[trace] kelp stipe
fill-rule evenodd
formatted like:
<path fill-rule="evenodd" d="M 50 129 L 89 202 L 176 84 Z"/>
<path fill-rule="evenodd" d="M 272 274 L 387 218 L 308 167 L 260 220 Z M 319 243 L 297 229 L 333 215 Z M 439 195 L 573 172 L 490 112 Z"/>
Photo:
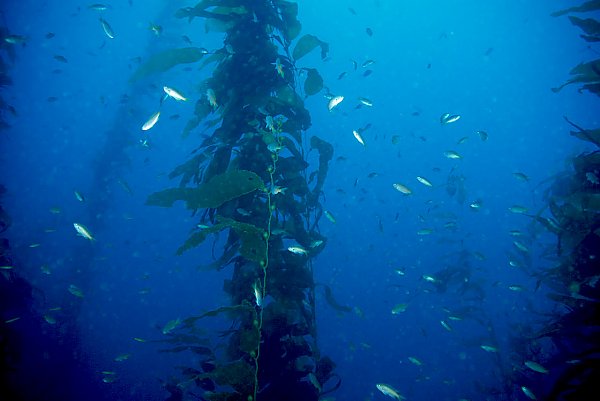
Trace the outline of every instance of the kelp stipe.
<path fill-rule="evenodd" d="M 179 10 L 175 16 L 196 23 L 196 17 L 206 18 L 206 29 L 225 32 L 223 47 L 213 51 L 201 50 L 203 66 L 215 65 L 212 76 L 200 85 L 202 96 L 196 103 L 195 114 L 183 131 L 186 137 L 202 126 L 210 134 L 194 152 L 194 156 L 172 171 L 170 178 L 181 177 L 180 186 L 155 193 L 148 198 L 147 204 L 166 207 L 183 200 L 190 210 L 204 210 L 194 231 L 177 253 L 189 251 L 203 242 L 209 235 L 225 231 L 227 235 L 221 256 L 206 268 L 222 269 L 232 264 L 233 274 L 223 287 L 231 298 L 231 305 L 185 319 L 177 329 L 169 334 L 170 352 L 191 351 L 200 359 L 198 365 L 181 368 L 182 378 L 165 386 L 174 397 L 183 396 L 183 392 L 202 392 L 201 398 L 212 400 L 317 400 L 320 395 L 339 386 L 340 378 L 333 372 L 335 365 L 329 358 L 321 357 L 316 342 L 314 286 L 311 258 L 324 249 L 326 239 L 318 233 L 317 224 L 322 212 L 319 198 L 334 148 L 322 139 L 311 137 L 310 147 L 319 153 L 319 167 L 310 177 L 318 177 L 312 188 L 306 172 L 309 166 L 304 156 L 305 131 L 312 125 L 298 88 L 301 79 L 305 96 L 317 94 L 323 87 L 323 81 L 315 68 L 296 68 L 296 60 L 319 46 L 322 58 L 326 57 L 328 45 L 314 36 L 307 34 L 292 44 L 302 28 L 297 18 L 297 4 L 289 1 L 229 1 L 203 0 L 195 6 Z M 231 328 L 221 335 L 226 340 L 225 352 L 207 336 L 198 335 L 197 324 L 207 317 L 218 317 L 230 320 Z M 133 76 L 137 79 L 153 68 L 142 66 Z M 169 65 L 181 62 L 173 59 Z"/>

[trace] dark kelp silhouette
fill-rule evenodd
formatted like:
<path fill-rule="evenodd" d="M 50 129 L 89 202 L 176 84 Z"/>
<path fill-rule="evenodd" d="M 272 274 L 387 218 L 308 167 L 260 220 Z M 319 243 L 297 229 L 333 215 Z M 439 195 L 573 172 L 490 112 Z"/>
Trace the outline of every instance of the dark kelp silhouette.
<path fill-rule="evenodd" d="M 548 295 L 558 306 L 552 320 L 536 333 L 531 333 L 523 353 L 524 368 L 518 374 L 517 381 L 525 386 L 537 399 L 554 400 L 590 399 L 591 395 L 597 393 L 597 384 L 600 378 L 600 284 L 600 136 L 597 129 L 585 129 L 565 117 L 566 122 L 576 129 L 570 134 L 594 145 L 597 149 L 574 157 L 571 170 L 557 176 L 546 193 L 548 207 L 537 215 L 530 217 L 543 228 L 557 237 L 556 248 L 557 261 L 555 265 L 540 272 L 538 277 L 552 292 Z M 554 92 L 566 85 L 576 83 L 582 84 L 580 89 L 600 96 L 600 59 L 577 65 L 571 72 L 574 77 Z M 596 20 L 570 17 L 571 22 L 585 31 L 584 40 L 589 41 L 591 37 L 598 37 L 600 23 Z M 600 10 L 600 1 L 592 1 L 552 14 L 556 16 L 574 12 Z"/>
<path fill-rule="evenodd" d="M 315 400 L 340 385 L 340 378 L 333 373 L 335 365 L 329 358 L 320 355 L 316 342 L 314 282 L 311 261 L 324 247 L 326 239 L 318 232 L 318 221 L 323 212 L 319 200 L 333 150 L 331 145 L 315 136 L 310 139 L 310 149 L 319 152 L 319 168 L 307 178 L 308 163 L 305 159 L 305 132 L 311 125 L 310 115 L 304 106 L 303 97 L 318 93 L 323 87 L 323 80 L 315 68 L 297 68 L 296 61 L 318 47 L 324 59 L 329 45 L 311 34 L 298 38 L 302 26 L 297 19 L 298 6 L 295 2 L 279 0 L 202 0 L 196 6 L 180 9 L 175 16 L 196 23 L 197 17 L 205 20 L 207 30 L 224 32 L 223 48 L 212 51 L 191 48 L 168 50 L 152 58 L 132 75 L 132 81 L 182 63 L 196 62 L 202 67 L 214 65 L 212 76 L 201 83 L 203 96 L 197 101 L 194 115 L 183 131 L 185 137 L 202 126 L 204 139 L 191 158 L 176 168 L 169 177 L 180 177 L 180 186 L 150 194 L 146 204 L 167 207 L 181 200 L 198 216 L 197 226 L 177 253 L 190 251 L 213 234 L 227 232 L 221 256 L 205 268 L 222 269 L 233 265 L 233 275 L 223 284 L 232 304 L 182 320 L 178 327 L 168 333 L 169 352 L 192 352 L 199 362 L 193 366 L 180 368 L 180 377 L 164 382 L 171 400 L 182 399 L 187 392 L 208 400 Z M 209 318 L 229 321 L 229 328 L 220 334 L 224 342 L 216 345 L 211 337 L 199 334 L 197 325 Z"/>

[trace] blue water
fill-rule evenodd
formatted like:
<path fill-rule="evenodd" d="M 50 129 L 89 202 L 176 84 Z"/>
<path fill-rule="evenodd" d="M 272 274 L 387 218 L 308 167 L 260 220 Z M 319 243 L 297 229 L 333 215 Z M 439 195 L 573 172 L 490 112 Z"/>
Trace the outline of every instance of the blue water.
<path fill-rule="evenodd" d="M 507 211 L 511 205 L 523 205 L 534 213 L 544 207 L 544 181 L 567 168 L 570 158 L 590 147 L 571 137 L 563 115 L 583 126 L 598 127 L 598 99 L 569 87 L 555 94 L 549 89 L 564 83 L 572 66 L 597 57 L 566 18 L 550 17 L 552 11 L 570 6 L 573 2 L 469 1 L 325 1 L 305 0 L 299 4 L 303 33 L 312 33 L 331 45 L 328 60 L 320 61 L 317 50 L 298 62 L 298 66 L 317 67 L 331 92 L 346 99 L 331 113 L 322 92 L 305 100 L 313 122 L 306 136 L 317 135 L 333 144 L 335 151 L 324 189 L 324 207 L 336 217 L 336 225 L 323 218 L 319 226 L 329 243 L 313 262 L 316 281 L 330 286 L 338 303 L 354 308 L 350 314 L 331 309 L 318 289 L 317 312 L 320 351 L 333 359 L 344 384 L 332 396 L 339 400 L 384 400 L 375 383 L 390 383 L 410 400 L 493 400 L 497 389 L 515 389 L 515 397 L 526 398 L 507 377 L 521 362 L 515 340 L 531 332 L 553 306 L 529 274 L 509 265 L 509 255 L 517 254 L 508 230 L 529 231 L 530 219 Z M 220 48 L 221 35 L 204 32 L 202 20 L 189 22 L 172 17 L 177 8 L 194 5 L 186 1 L 115 1 L 102 15 L 116 32 L 113 41 L 104 36 L 97 13 L 81 1 L 39 2 L 25 0 L 2 3 L 3 22 L 12 33 L 27 36 L 26 46 L 15 45 L 17 58 L 9 73 L 14 83 L 1 94 L 19 113 L 8 118 L 11 128 L 1 132 L 0 181 L 8 189 L 2 203 L 13 220 L 8 234 L 19 274 L 35 287 L 32 309 L 41 316 L 51 314 L 58 322 L 40 325 L 49 338 L 68 338 L 60 353 L 74 345 L 82 366 L 78 374 L 47 376 L 48 368 L 39 367 L 44 385 L 73 388 L 68 399 L 129 400 L 166 399 L 160 380 L 175 374 L 175 366 L 190 363 L 186 357 L 157 352 L 161 344 L 136 342 L 132 338 L 159 339 L 165 322 L 229 304 L 221 286 L 231 271 L 201 272 L 195 268 L 211 261 L 211 241 L 181 256 L 174 255 L 197 220 L 180 204 L 167 210 L 143 205 L 149 194 L 178 184 L 166 176 L 200 144 L 199 131 L 182 140 L 181 133 L 194 108 L 194 102 L 164 102 L 160 122 L 146 135 L 139 128 L 157 109 L 163 84 L 182 89 L 193 101 L 203 95 L 196 87 L 211 71 L 181 66 L 132 85 L 127 81 L 142 59 L 167 48 L 187 46 L 180 36 L 187 35 L 196 47 Z M 470 268 L 468 280 L 478 292 L 459 293 L 460 282 L 452 282 L 444 292 L 421 277 L 457 265 Z M 554 237 L 541 232 L 532 246 L 530 266 L 539 269 L 553 264 L 543 253 L 554 245 Z M 465 202 L 448 195 L 446 184 L 449 174 L 464 176 Z M 75 235 L 74 221 L 87 225 L 97 238 L 93 243 Z M 461 120 L 451 124 L 439 124 L 442 113 L 460 114 Z M 363 135 L 366 147 L 356 141 L 351 132 L 371 123 Z M 118 378 L 114 383 L 101 383 L 102 371 L 116 371 Z M 410 197 L 393 190 L 392 183 L 401 183 L 412 189 Z M 355 108 L 358 96 L 373 100 L 373 107 Z M 77 298 L 67 291 L 70 284 L 80 287 L 85 297 Z M 458 161 L 443 157 L 446 150 L 455 150 L 464 157 Z M 395 315 L 390 311 L 398 303 L 408 303 L 406 311 Z M 164 31 L 159 38 L 147 27 L 160 23 Z M 51 370 L 60 355 L 43 356 Z M 414 177 L 425 176 L 434 187 L 422 186 Z M 481 344 L 497 346 L 498 353 L 483 352 Z M 527 174 L 529 182 L 515 180 L 514 171 Z M 37 380 L 36 366 L 27 366 L 31 380 Z M 478 129 L 490 134 L 486 142 L 478 138 Z M 448 320 L 449 314 L 463 313 L 463 320 Z M 483 206 L 476 211 L 468 205 L 480 199 Z M 523 285 L 524 291 L 509 291 L 508 285 Z M 126 361 L 114 362 L 115 356 L 132 354 Z M 448 221 L 457 222 L 455 231 L 443 227 Z M 359 65 L 370 58 L 376 62 L 365 69 Z M 417 230 L 434 229 L 430 235 L 417 235 Z M 84 203 L 75 199 L 74 190 L 84 195 Z M 452 332 L 440 325 L 442 319 L 452 327 Z M 150 149 L 138 143 L 148 137 Z M 422 365 L 411 363 L 407 357 L 416 357 Z M 33 333 L 23 341 L 38 341 Z M 308 154 L 315 167 L 317 155 Z"/>

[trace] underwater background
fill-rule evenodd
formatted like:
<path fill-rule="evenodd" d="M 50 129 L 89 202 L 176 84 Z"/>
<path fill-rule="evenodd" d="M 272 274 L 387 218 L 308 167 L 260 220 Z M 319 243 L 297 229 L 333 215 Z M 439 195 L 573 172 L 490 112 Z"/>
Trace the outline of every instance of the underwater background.
<path fill-rule="evenodd" d="M 326 243 L 312 246 L 284 236 L 284 248 L 300 243 L 298 258 L 310 259 L 318 351 L 310 349 L 317 362 L 322 353 L 335 362 L 335 377 L 317 386 L 320 399 L 496 400 L 563 399 L 554 391 L 564 369 L 587 359 L 570 355 L 579 340 L 562 339 L 561 347 L 547 338 L 566 323 L 557 320 L 588 302 L 598 308 L 596 253 L 588 257 L 596 274 L 572 276 L 559 283 L 554 273 L 576 237 L 567 235 L 566 215 L 549 210 L 573 185 L 564 184 L 576 155 L 593 154 L 598 146 L 600 62 L 562 89 L 575 65 L 598 59 L 598 42 L 580 37 L 584 25 L 588 36 L 600 40 L 600 29 L 553 13 L 584 2 L 569 1 L 298 0 L 301 35 L 312 34 L 329 45 L 326 56 L 316 49 L 297 61 L 284 59 L 285 75 L 274 58 L 267 63 L 274 77 L 305 79 L 307 68 L 316 68 L 325 83 L 314 96 L 301 96 L 311 121 L 299 144 L 310 174 L 319 164 L 319 155 L 308 142 L 313 135 L 333 145 L 333 153 L 319 199 L 315 229 Z M 73 1 L 2 1 L 0 174 L 3 233 L 0 305 L 3 400 L 123 400 L 210 399 L 215 387 L 195 378 L 196 389 L 184 394 L 172 390 L 184 366 L 196 366 L 203 357 L 166 341 L 192 317 L 233 303 L 226 288 L 233 268 L 207 268 L 222 252 L 228 237 L 222 233 L 177 256 L 176 252 L 193 230 L 205 229 L 201 211 L 179 202 L 168 208 L 147 205 L 150 195 L 179 185 L 169 173 L 190 158 L 214 131 L 214 126 L 190 126 L 201 104 L 211 100 L 204 82 L 219 67 L 196 60 L 140 75 L 147 60 L 170 49 L 193 47 L 206 49 L 205 58 L 224 48 L 224 27 L 206 25 L 203 17 L 182 17 L 180 10 L 202 4 L 246 15 L 234 7 L 275 1 L 114 1 L 104 5 Z M 590 201 L 569 214 L 598 238 L 599 160 L 582 173 Z M 196 334 L 217 343 L 235 324 L 222 317 L 221 321 L 201 319 Z M 598 376 L 598 340 L 585 352 L 593 361 L 584 376 Z M 597 334 L 598 313 L 594 318 L 568 323 Z M 260 87 L 265 82 L 233 74 L 228 82 Z M 176 88 L 189 99 L 179 102 L 164 94 L 163 87 Z M 579 18 L 599 19 L 600 6 L 593 7 Z M 160 109 L 160 119 L 146 131 L 141 128 Z M 224 354 L 226 346 L 212 345 L 211 356 Z M 83 225 L 93 240 L 79 234 L 74 224 Z M 268 201 L 282 197 L 271 184 Z M 233 206 L 239 217 L 255 211 Z M 255 302 L 248 284 L 246 305 Z M 343 96 L 342 102 L 331 108 L 333 96 Z M 258 297 L 252 313 L 263 313 Z M 271 355 L 256 362 L 269 366 Z"/>

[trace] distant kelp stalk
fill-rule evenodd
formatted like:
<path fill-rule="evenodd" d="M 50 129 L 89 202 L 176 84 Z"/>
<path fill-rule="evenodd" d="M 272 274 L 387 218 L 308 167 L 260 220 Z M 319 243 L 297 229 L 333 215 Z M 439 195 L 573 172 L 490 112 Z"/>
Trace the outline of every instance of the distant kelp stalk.
<path fill-rule="evenodd" d="M 193 6 L 178 10 L 175 16 L 194 23 L 202 17 L 206 30 L 224 32 L 223 47 L 212 50 L 192 47 L 165 50 L 142 65 L 131 77 L 133 81 L 167 70 L 180 63 L 193 63 L 202 67 L 213 66 L 212 76 L 198 84 L 201 94 L 195 105 L 194 115 L 184 129 L 184 137 L 200 131 L 204 138 L 190 158 L 174 169 L 169 178 L 181 177 L 179 185 L 148 196 L 147 205 L 169 207 L 180 200 L 199 218 L 188 240 L 177 250 L 179 254 L 192 250 L 214 234 L 225 233 L 226 239 L 220 255 L 206 269 L 222 269 L 233 265 L 232 277 L 223 283 L 232 303 L 200 315 L 178 320 L 163 331 L 171 347 L 166 352 L 193 352 L 198 363 L 180 369 L 180 379 L 168 381 L 165 387 L 175 397 L 191 391 L 209 400 L 314 400 L 339 386 L 341 379 L 333 372 L 335 365 L 329 358 L 320 356 L 316 341 L 314 281 L 311 260 L 324 249 L 327 240 L 318 232 L 318 222 L 323 213 L 320 197 L 333 151 L 332 145 L 317 137 L 306 138 L 306 131 L 312 124 L 303 99 L 322 90 L 323 80 L 315 68 L 299 68 L 296 61 L 318 47 L 324 59 L 329 45 L 312 35 L 299 36 L 301 25 L 297 19 L 298 5 L 292 1 L 204 0 Z M 216 345 L 210 336 L 200 335 L 197 325 L 210 316 L 230 320 L 231 328 L 220 337 L 226 342 Z M 307 145 L 319 154 L 318 166 L 312 173 L 305 158 Z M 184 94 L 193 93 L 193 88 L 180 88 Z"/>

